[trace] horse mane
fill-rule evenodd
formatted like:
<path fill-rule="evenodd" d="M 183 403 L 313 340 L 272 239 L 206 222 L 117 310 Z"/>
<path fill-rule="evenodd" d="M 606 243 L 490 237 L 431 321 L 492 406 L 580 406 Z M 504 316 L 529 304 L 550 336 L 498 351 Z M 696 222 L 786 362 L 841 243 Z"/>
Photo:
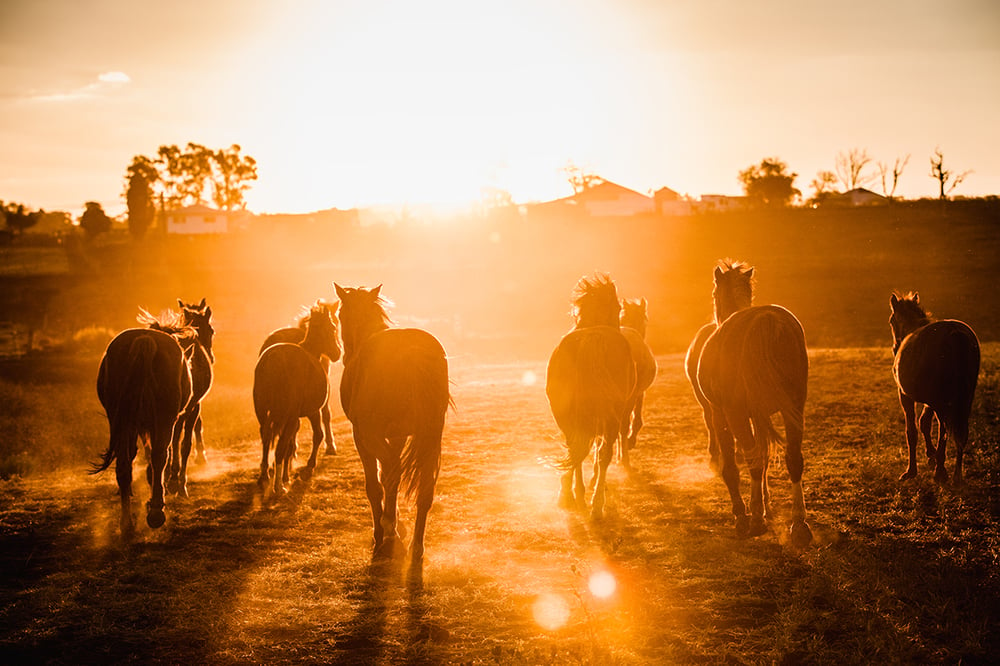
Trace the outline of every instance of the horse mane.
<path fill-rule="evenodd" d="M 313 309 L 321 307 L 328 312 L 336 327 L 338 321 L 336 315 L 339 304 L 337 301 L 329 302 L 319 299 L 311 306 L 302 306 L 300 309 L 300 314 L 296 321 L 296 327 L 302 329 L 303 331 L 307 329 Z"/>
<path fill-rule="evenodd" d="M 153 315 L 145 309 L 140 306 L 139 313 L 136 317 L 137 322 L 147 328 L 160 331 L 172 336 L 181 342 L 192 342 L 198 339 L 197 329 L 184 323 L 183 315 L 170 309 L 162 311 L 158 317 Z"/>
<path fill-rule="evenodd" d="M 576 284 L 573 294 L 573 306 L 572 313 L 576 322 L 576 328 L 581 328 L 593 326 L 611 326 L 618 327 L 621 308 L 618 298 L 616 286 L 613 280 L 606 274 L 596 274 L 592 277 L 583 276 Z"/>

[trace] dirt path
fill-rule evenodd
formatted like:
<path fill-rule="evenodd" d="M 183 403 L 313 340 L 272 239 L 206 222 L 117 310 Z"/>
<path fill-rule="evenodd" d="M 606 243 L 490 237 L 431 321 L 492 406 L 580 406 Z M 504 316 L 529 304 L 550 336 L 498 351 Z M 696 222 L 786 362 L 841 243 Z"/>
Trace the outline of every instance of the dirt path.
<path fill-rule="evenodd" d="M 191 475 L 189 500 L 169 500 L 167 525 L 124 550 L 118 541 L 114 476 L 88 477 L 78 472 L 0 483 L 0 648 L 5 663 L 142 661 L 188 663 L 654 663 L 800 661 L 945 660 L 984 658 L 1000 647 L 987 628 L 998 619 L 996 451 L 969 460 L 968 489 L 938 489 L 927 476 L 899 485 L 901 429 L 885 351 L 814 352 L 806 436 L 806 498 L 817 543 L 801 554 L 786 545 L 787 482 L 780 464 L 772 488 L 779 519 L 769 535 L 736 541 L 725 487 L 707 470 L 703 424 L 676 355 L 659 358 L 661 372 L 647 399 L 646 426 L 632 460 L 638 471 L 629 480 L 616 465 L 610 475 L 608 517 L 598 524 L 556 508 L 557 474 L 550 463 L 563 449 L 544 397 L 543 363 L 481 365 L 452 360 L 456 411 L 449 415 L 441 480 L 429 523 L 422 577 L 369 565 L 370 522 L 360 466 L 343 416 L 334 424 L 341 455 L 321 458 L 317 474 L 280 503 L 263 502 L 254 484 L 260 455 L 243 387 L 216 387 L 206 408 L 206 432 L 211 433 L 211 417 L 242 422 L 243 435 L 223 444 L 209 442 L 211 462 Z M 995 441 L 995 431 L 980 425 L 980 441 Z"/>

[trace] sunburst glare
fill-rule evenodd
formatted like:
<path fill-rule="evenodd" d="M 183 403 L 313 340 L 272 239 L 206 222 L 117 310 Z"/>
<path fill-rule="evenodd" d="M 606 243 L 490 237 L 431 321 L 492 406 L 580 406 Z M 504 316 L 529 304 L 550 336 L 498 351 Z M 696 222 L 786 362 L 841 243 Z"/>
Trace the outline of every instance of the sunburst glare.
<path fill-rule="evenodd" d="M 563 596 L 553 593 L 543 593 L 538 596 L 533 604 L 532 611 L 536 623 L 544 629 L 553 631 L 562 627 L 568 622 L 570 614 L 569 604 Z"/>
<path fill-rule="evenodd" d="M 611 572 L 602 569 L 591 574 L 588 581 L 588 587 L 591 593 L 597 598 L 602 599 L 606 599 L 612 596 L 617 590 L 617 580 Z"/>

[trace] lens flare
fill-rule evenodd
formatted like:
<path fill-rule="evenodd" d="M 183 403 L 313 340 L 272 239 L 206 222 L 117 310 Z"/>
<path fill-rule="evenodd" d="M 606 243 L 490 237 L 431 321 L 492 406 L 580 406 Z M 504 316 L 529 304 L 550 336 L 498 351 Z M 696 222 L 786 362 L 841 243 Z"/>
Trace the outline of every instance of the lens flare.
<path fill-rule="evenodd" d="M 537 382 L 537 377 L 536 373 L 530 370 L 526 370 L 522 375 L 521 379 L 521 383 L 525 386 L 534 386 Z"/>
<path fill-rule="evenodd" d="M 605 599 L 611 596 L 616 592 L 617 584 L 615 577 L 609 572 L 605 570 L 600 570 L 593 573 L 590 577 L 588 582 L 588 586 L 592 594 L 596 597 L 601 599 Z"/>
<path fill-rule="evenodd" d="M 533 605 L 532 610 L 536 623 L 544 629 L 554 631 L 564 626 L 569 621 L 570 609 L 568 603 L 562 596 L 552 593 L 545 593 L 538 596 Z"/>

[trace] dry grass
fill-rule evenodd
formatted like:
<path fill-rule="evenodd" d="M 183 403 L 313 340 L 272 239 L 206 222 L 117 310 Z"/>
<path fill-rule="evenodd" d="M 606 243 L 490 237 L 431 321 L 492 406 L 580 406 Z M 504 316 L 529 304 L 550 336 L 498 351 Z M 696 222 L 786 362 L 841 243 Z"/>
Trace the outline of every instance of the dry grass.
<path fill-rule="evenodd" d="M 86 477 L 82 466 L 106 435 L 91 384 L 92 366 L 18 374 L 7 367 L 0 391 L 19 408 L 5 410 L 4 432 L 38 441 L 61 439 L 44 424 L 45 410 L 66 402 L 57 415 L 84 444 L 73 470 L 47 473 L 29 449 L 23 455 L 37 473 L 0 482 L 0 650 L 6 663 L 164 662 L 177 663 L 496 663 L 513 664 L 980 662 L 1000 653 L 998 599 L 998 409 L 1000 347 L 987 344 L 973 431 L 977 439 L 963 488 L 938 487 L 926 469 L 912 482 L 895 481 L 904 466 L 902 421 L 889 374 L 889 351 L 878 349 L 813 351 L 806 433 L 806 500 L 817 541 L 801 553 L 787 545 L 781 512 L 788 509 L 788 487 L 780 464 L 772 492 L 780 520 L 767 536 L 735 540 L 726 491 L 707 468 L 701 415 L 682 376 L 680 355 L 660 357 L 661 372 L 647 399 L 646 426 L 632 460 L 637 469 L 632 479 L 612 468 L 607 519 L 598 524 L 556 508 L 557 476 L 549 463 L 562 449 L 543 394 L 543 363 L 482 364 L 461 357 L 452 360 L 456 411 L 448 417 L 442 474 L 427 536 L 427 559 L 421 576 L 369 563 L 370 517 L 348 425 L 341 415 L 334 426 L 342 454 L 321 459 L 316 476 L 278 504 L 262 499 L 255 487 L 259 450 L 247 389 L 235 371 L 214 387 L 204 408 L 210 463 L 192 474 L 189 500 L 169 500 L 167 525 L 124 548 L 118 537 L 114 476 Z M 589 577 L 606 570 L 618 585 L 607 599 L 590 592 Z M 35 397 L 40 387 L 52 388 L 42 403 Z"/>

